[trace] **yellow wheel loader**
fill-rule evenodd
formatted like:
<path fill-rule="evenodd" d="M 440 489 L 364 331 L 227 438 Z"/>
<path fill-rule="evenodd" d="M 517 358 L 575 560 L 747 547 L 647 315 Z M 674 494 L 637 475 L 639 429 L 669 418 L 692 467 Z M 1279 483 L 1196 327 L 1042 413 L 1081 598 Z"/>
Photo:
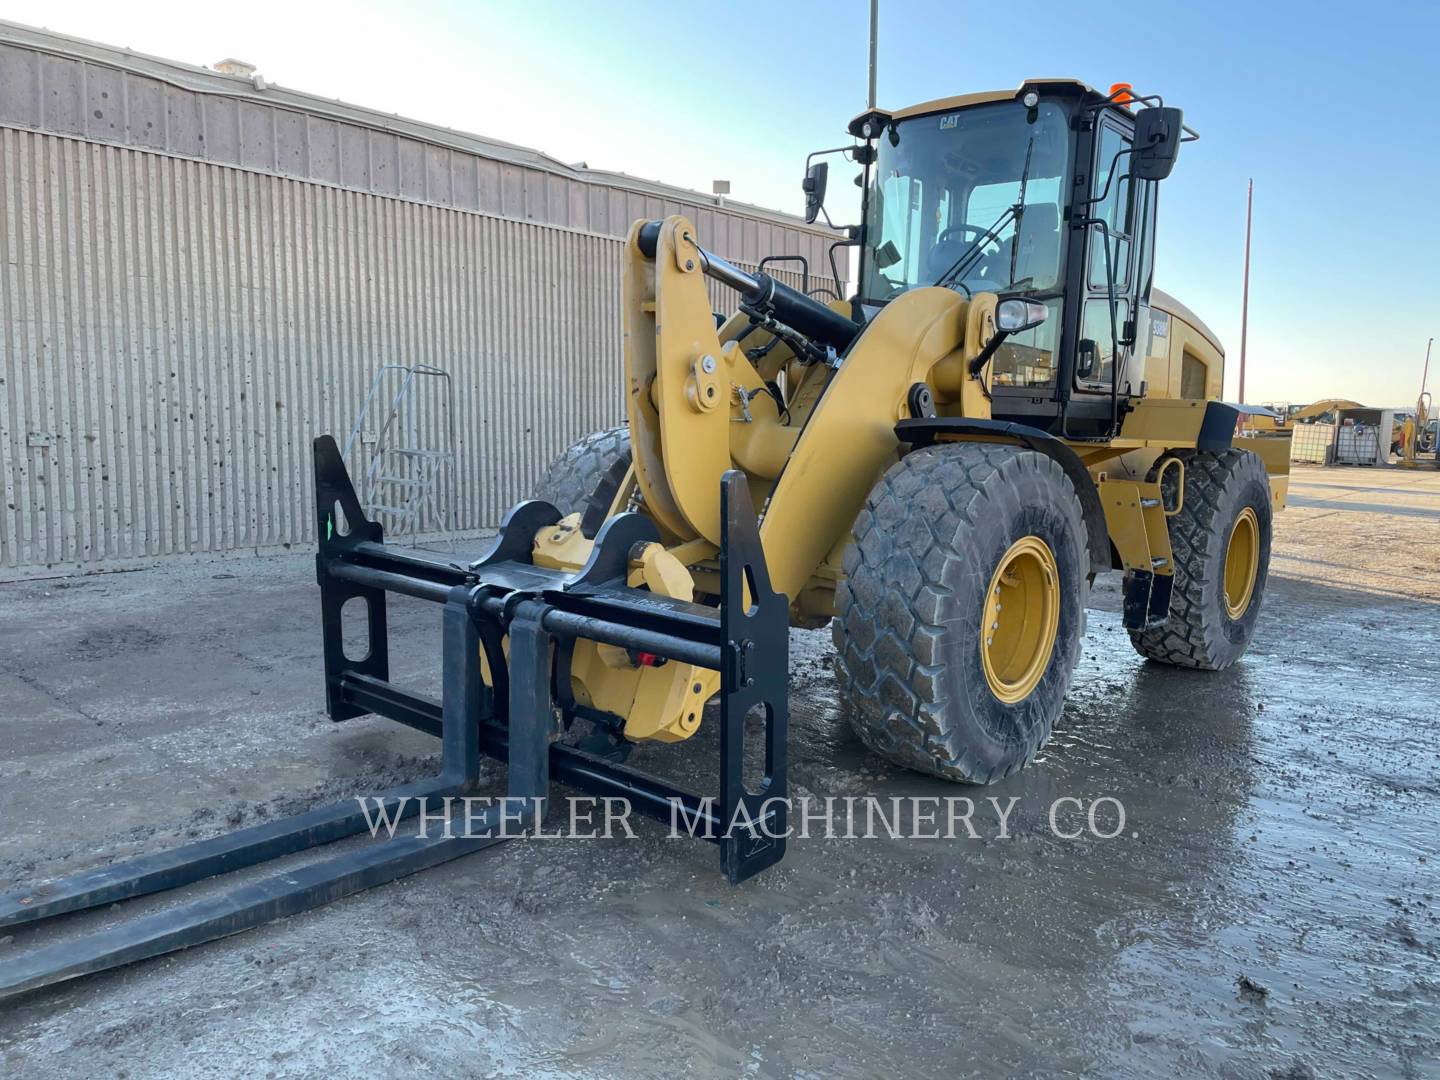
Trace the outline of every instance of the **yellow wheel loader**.
<path fill-rule="evenodd" d="M 1312 421 L 1334 422 L 1339 411 L 1347 409 L 1365 409 L 1362 404 L 1346 399 L 1325 399 L 1305 406 L 1267 407 L 1269 414 L 1254 414 L 1244 418 L 1245 426 L 1257 434 L 1262 434 L 1293 429 L 1296 424 Z"/>
<path fill-rule="evenodd" d="M 1433 464 L 1440 466 L 1440 425 L 1433 416 L 1433 406 L 1430 393 L 1422 391 L 1417 401 L 1414 414 L 1404 420 L 1399 441 L 1399 463 L 1402 467 L 1419 468 L 1422 455 L 1430 455 Z"/>
<path fill-rule="evenodd" d="M 1123 570 L 1123 619 L 1135 648 L 1152 661 L 1221 670 L 1245 653 L 1263 601 L 1274 511 L 1284 502 L 1289 442 L 1236 437 L 1243 409 L 1219 401 L 1223 355 L 1215 338 L 1187 308 L 1152 289 L 1158 189 L 1191 134 L 1178 110 L 1120 87 L 1106 95 L 1076 81 L 1042 80 L 855 118 L 843 156 L 862 169 L 863 219 L 839 243 L 859 247 L 859 286 L 850 300 L 826 302 L 719 258 L 685 216 L 634 223 L 623 252 L 625 424 L 584 438 L 549 467 L 535 498 L 512 509 L 487 553 L 468 561 L 386 546 L 380 524 L 366 519 L 333 439 L 315 440 L 318 562 L 328 710 L 335 721 L 374 712 L 440 737 L 442 765 L 433 779 L 38 887 L 0 903 L 0 926 L 15 925 L 173 887 L 419 815 L 419 827 L 242 888 L 17 957 L 0 979 L 4 995 L 226 935 L 488 846 L 537 824 L 552 782 L 614 800 L 717 844 L 724 873 L 736 883 L 781 859 L 787 839 L 788 629 L 832 625 L 843 709 L 861 740 L 889 761 L 957 781 L 986 784 L 1032 761 L 1060 716 L 1081 643 L 1088 586 L 1098 572 Z M 433 601 L 443 610 L 443 676 L 439 699 L 390 682 L 384 601 L 391 592 Z M 714 789 L 689 792 L 626 761 L 643 742 L 687 740 L 706 722 L 720 725 Z M 433 821 L 475 791 L 484 755 L 508 762 L 507 794 L 443 831 Z M 804 179 L 809 219 L 822 212 L 829 163 L 814 163 Z M 738 311 L 717 326 L 706 283 L 713 278 L 738 292 Z M 366 648 L 348 649 L 341 623 L 348 608 L 366 625 Z"/>

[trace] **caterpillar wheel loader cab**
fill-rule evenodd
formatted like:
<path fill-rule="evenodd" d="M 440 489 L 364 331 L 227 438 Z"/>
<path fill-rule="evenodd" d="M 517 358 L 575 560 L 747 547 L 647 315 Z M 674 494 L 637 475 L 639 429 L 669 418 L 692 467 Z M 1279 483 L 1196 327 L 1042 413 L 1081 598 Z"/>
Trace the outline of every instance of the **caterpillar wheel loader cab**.
<path fill-rule="evenodd" d="M 1097 572 L 1124 570 L 1124 622 L 1139 653 L 1161 662 L 1208 670 L 1231 665 L 1247 648 L 1264 593 L 1273 510 L 1283 502 L 1289 449 L 1280 439 L 1234 439 L 1240 410 L 1217 400 L 1223 356 L 1195 318 L 1151 293 L 1158 186 L 1173 166 L 1184 129 L 1178 109 L 1066 80 L 1034 80 L 1018 88 L 857 117 L 847 155 L 864 169 L 858 292 L 848 301 L 823 302 L 715 255 L 684 216 L 634 223 L 624 249 L 622 308 L 627 424 L 582 439 L 547 470 L 537 498 L 513 507 L 487 551 L 468 560 L 387 546 L 382 525 L 366 518 L 333 438 L 315 440 L 314 481 L 327 710 L 336 722 L 373 712 L 440 738 L 440 768 L 431 779 L 40 885 L 0 899 L 2 929 L 195 882 L 368 831 L 391 836 L 279 874 L 13 957 L 0 976 L 1 997 L 231 934 L 493 845 L 540 822 L 552 779 L 716 843 L 723 872 L 735 883 L 779 861 L 787 843 L 788 627 L 833 625 L 837 679 L 850 721 L 864 742 L 894 762 L 959 781 L 988 782 L 1032 760 L 1059 716 L 1079 651 L 1087 586 Z M 390 592 L 434 602 L 442 611 L 442 673 L 439 697 L 390 681 L 386 608 Z M 689 739 L 705 721 L 708 704 L 720 729 L 711 791 L 687 791 L 626 762 L 640 743 Z M 507 762 L 507 794 L 456 821 L 454 800 L 475 795 L 483 755 Z M 706 279 L 734 287 L 740 310 L 716 327 Z M 817 212 L 826 186 L 823 166 L 807 175 L 807 196 Z M 361 650 L 341 630 L 351 610 L 364 630 Z M 416 833 L 393 831 L 420 814 Z"/>

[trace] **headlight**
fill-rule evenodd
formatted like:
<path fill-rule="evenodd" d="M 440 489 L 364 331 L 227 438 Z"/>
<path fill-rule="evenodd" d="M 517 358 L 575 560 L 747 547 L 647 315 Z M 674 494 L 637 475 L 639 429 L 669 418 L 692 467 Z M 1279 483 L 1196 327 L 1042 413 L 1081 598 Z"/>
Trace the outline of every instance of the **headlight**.
<path fill-rule="evenodd" d="M 1048 315 L 1048 308 L 1042 303 L 1030 299 L 1004 299 L 998 303 L 995 313 L 995 324 L 998 330 L 1007 333 L 1017 333 L 1036 327 L 1044 323 Z"/>

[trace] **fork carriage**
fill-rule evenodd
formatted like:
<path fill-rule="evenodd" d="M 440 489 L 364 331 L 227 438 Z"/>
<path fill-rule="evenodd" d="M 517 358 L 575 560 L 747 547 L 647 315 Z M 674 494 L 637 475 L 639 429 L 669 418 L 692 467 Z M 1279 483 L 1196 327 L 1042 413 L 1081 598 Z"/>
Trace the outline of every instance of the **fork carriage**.
<path fill-rule="evenodd" d="M 670 823 L 683 817 L 691 834 L 717 843 L 724 875 L 736 884 L 780 860 L 785 852 L 788 622 L 786 597 L 771 590 L 745 477 L 733 470 L 723 476 L 724 538 L 720 553 L 721 596 L 718 609 L 627 586 L 632 550 L 659 539 L 653 523 L 638 514 L 617 515 L 598 534 L 589 560 L 577 574 L 534 565 L 529 558 L 537 531 L 560 522 L 560 511 L 543 501 L 522 502 L 508 514 L 487 554 L 465 564 L 385 546 L 381 525 L 366 519 L 335 441 L 324 435 L 313 444 L 319 547 L 316 564 L 321 597 L 327 705 L 333 721 L 374 713 L 441 738 L 442 766 L 433 778 L 83 873 L 0 898 L 0 930 L 190 884 L 368 831 L 378 815 L 391 819 L 444 812 L 450 800 L 477 791 L 482 754 L 508 763 L 507 792 L 461 832 L 397 834 L 294 870 L 15 957 L 0 975 L 1 998 L 241 932 L 488 847 L 538 825 L 553 780 L 598 797 L 624 799 L 634 811 Z M 629 745 L 612 738 L 604 755 L 559 740 L 579 720 L 603 730 L 606 719 L 576 701 L 568 686 L 569 657 L 581 638 L 644 654 L 653 663 L 680 661 L 720 672 L 718 796 L 702 796 L 615 760 Z M 392 592 L 438 603 L 444 620 L 441 700 L 390 683 L 385 595 Z M 747 716 L 756 710 L 764 715 L 764 779 L 753 792 L 743 782 Z M 341 608 L 356 597 L 365 603 L 368 647 L 362 659 L 346 658 Z"/>

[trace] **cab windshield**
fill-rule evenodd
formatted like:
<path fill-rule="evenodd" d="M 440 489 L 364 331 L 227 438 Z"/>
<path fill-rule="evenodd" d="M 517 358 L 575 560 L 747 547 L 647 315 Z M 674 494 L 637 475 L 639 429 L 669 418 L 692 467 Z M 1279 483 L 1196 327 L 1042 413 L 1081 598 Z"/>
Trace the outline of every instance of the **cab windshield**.
<path fill-rule="evenodd" d="M 942 280 L 970 294 L 985 291 L 1044 298 L 1059 295 L 1062 285 L 1061 197 L 1068 189 L 1069 138 L 1067 116 L 1059 104 L 1042 101 L 1034 110 L 1009 100 L 899 121 L 878 139 L 878 157 L 867 201 L 866 238 L 861 275 L 861 298 L 866 303 L 882 304 L 910 288 Z"/>

